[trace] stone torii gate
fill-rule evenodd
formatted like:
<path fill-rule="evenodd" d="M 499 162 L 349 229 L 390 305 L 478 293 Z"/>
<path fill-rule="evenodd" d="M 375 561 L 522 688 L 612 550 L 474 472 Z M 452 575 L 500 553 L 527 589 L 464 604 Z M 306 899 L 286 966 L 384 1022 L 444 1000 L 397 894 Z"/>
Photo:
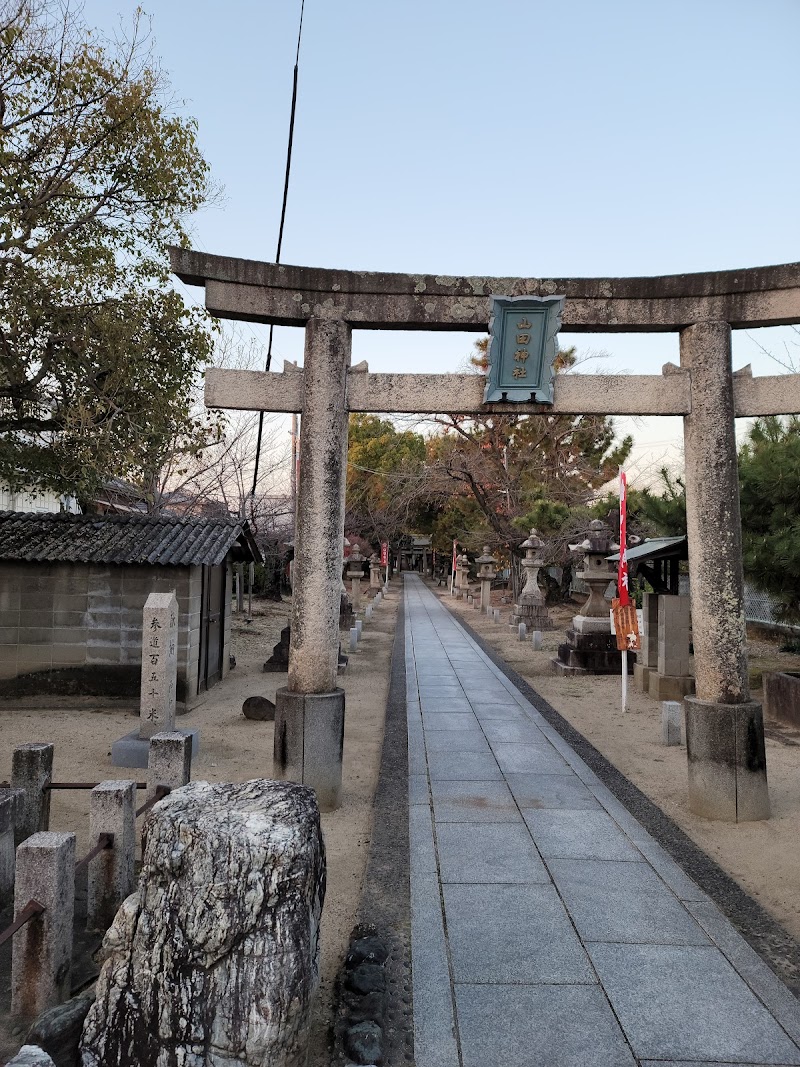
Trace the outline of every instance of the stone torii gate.
<path fill-rule="evenodd" d="M 685 699 L 690 809 L 701 816 L 736 822 L 769 817 L 762 711 L 749 695 L 742 596 L 741 534 L 734 418 L 800 412 L 800 375 L 753 378 L 749 369 L 731 374 L 731 329 L 800 323 L 800 264 L 652 278 L 577 279 L 454 277 L 356 272 L 287 266 L 172 249 L 172 269 L 186 284 L 205 285 L 206 308 L 218 317 L 306 328 L 304 367 L 285 363 L 283 373 L 210 370 L 206 378 L 206 405 L 217 408 L 302 413 L 298 518 L 288 685 L 278 693 L 274 753 L 276 774 L 313 786 L 324 810 L 340 804 L 345 695 L 336 685 L 348 416 L 349 411 L 396 413 L 541 413 L 684 416 L 687 516 L 697 695 Z M 553 405 L 483 403 L 483 378 L 475 375 L 370 374 L 365 363 L 350 367 L 352 329 L 487 331 L 492 296 L 555 295 L 566 296 L 561 327 L 570 332 L 679 332 L 680 367 L 667 363 L 661 375 L 580 375 L 556 377 Z"/>

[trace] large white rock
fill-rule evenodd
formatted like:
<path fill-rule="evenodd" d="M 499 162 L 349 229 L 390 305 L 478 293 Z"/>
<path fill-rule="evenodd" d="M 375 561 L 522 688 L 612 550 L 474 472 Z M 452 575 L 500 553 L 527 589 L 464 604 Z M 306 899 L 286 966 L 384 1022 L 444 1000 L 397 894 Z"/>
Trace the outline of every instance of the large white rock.
<path fill-rule="evenodd" d="M 241 784 L 193 783 L 171 793 L 152 810 L 144 827 L 142 869 L 137 891 L 124 902 L 103 942 L 106 957 L 97 986 L 97 999 L 86 1020 L 81 1047 L 82 1067 L 170 1067 L 176 1063 L 186 1067 L 301 1067 L 305 1062 L 310 1005 L 318 980 L 319 924 L 325 888 L 325 855 L 314 791 L 292 783 L 257 780 Z"/>

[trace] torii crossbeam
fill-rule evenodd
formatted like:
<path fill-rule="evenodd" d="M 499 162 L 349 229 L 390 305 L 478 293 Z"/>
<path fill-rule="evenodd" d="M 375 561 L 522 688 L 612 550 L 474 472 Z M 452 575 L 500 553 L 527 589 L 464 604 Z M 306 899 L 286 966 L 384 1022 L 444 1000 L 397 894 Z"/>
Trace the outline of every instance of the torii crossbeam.
<path fill-rule="evenodd" d="M 652 278 L 606 279 L 466 278 L 326 270 L 272 264 L 172 249 L 172 269 L 186 284 L 205 285 L 207 309 L 220 317 L 306 328 L 304 368 L 287 365 L 282 373 L 211 370 L 206 377 L 206 404 L 211 407 L 303 413 L 289 675 L 277 698 L 274 759 L 277 774 L 315 787 L 323 810 L 340 805 L 345 694 L 336 685 L 348 411 L 407 412 L 683 415 L 684 421 L 687 515 L 697 696 L 685 699 L 690 809 L 701 816 L 736 822 L 769 817 L 762 710 L 749 696 L 742 591 L 741 533 L 734 417 L 800 412 L 800 375 L 754 378 L 746 372 L 731 373 L 731 329 L 800 323 L 800 264 Z M 567 375 L 556 378 L 554 404 L 484 404 L 481 376 L 370 374 L 365 365 L 350 367 L 352 329 L 487 331 L 492 295 L 556 295 L 566 295 L 562 324 L 570 332 L 679 332 L 680 367 L 668 364 L 661 375 Z"/>

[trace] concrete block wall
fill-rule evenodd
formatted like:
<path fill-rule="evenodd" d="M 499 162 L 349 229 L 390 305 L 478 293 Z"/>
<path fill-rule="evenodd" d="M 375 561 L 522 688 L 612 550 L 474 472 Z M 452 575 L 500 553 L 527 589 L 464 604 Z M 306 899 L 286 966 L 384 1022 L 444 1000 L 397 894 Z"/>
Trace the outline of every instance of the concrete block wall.
<path fill-rule="evenodd" d="M 1 563 L 0 568 L 0 682 L 36 674 L 44 675 L 67 669 L 80 669 L 87 679 L 106 671 L 130 680 L 123 683 L 134 695 L 138 693 L 143 605 L 149 593 L 175 590 L 179 606 L 178 688 L 180 701 L 196 697 L 199 652 L 201 568 L 67 563 Z M 54 678 L 52 691 L 58 691 Z"/>

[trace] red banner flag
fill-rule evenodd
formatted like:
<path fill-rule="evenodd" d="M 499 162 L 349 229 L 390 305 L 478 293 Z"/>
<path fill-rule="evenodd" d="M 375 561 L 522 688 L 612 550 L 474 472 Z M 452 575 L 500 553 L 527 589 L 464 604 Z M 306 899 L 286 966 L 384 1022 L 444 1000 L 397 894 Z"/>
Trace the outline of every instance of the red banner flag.
<path fill-rule="evenodd" d="M 388 566 L 388 555 L 389 547 L 388 542 L 383 541 L 385 542 L 381 542 L 381 558 L 380 560 L 381 566 Z"/>
<path fill-rule="evenodd" d="M 627 557 L 627 518 L 626 514 L 627 508 L 627 482 L 625 472 L 620 469 L 619 498 L 619 515 L 620 519 L 618 576 L 617 581 L 619 605 L 624 608 L 630 603 L 629 580 Z"/>

